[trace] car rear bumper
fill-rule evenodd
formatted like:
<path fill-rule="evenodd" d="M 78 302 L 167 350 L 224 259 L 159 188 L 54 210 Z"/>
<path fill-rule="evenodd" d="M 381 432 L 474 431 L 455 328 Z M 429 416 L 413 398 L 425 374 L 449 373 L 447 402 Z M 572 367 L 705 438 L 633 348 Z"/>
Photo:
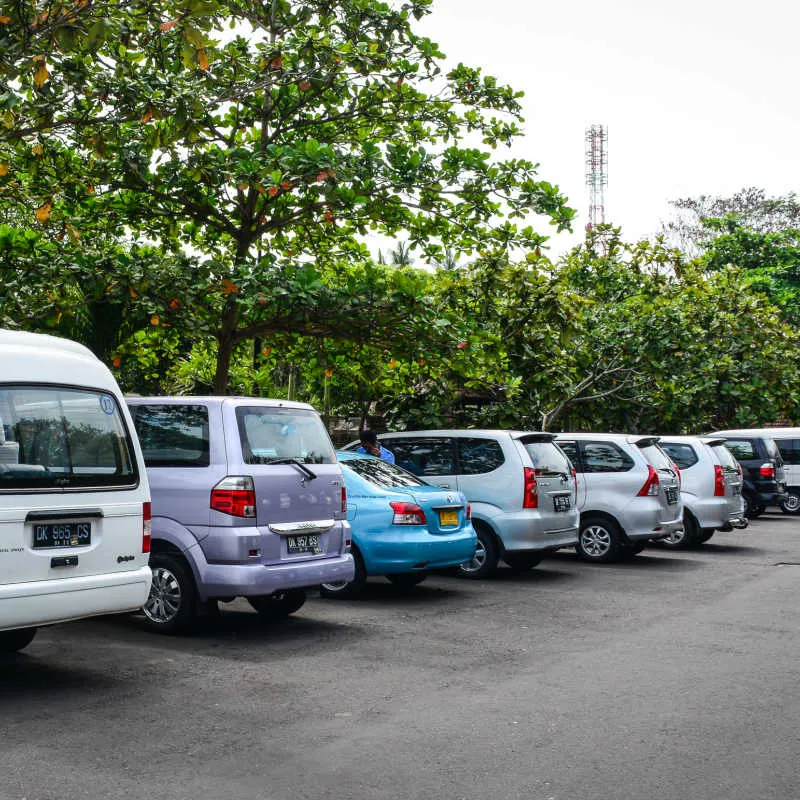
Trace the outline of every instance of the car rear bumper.
<path fill-rule="evenodd" d="M 490 523 L 498 535 L 506 551 L 547 551 L 575 545 L 578 540 L 578 513 L 575 509 L 559 514 L 542 517 L 534 513 L 524 511 L 499 515 L 490 519 Z M 473 520 L 475 516 L 473 508 Z"/>
<path fill-rule="evenodd" d="M 640 541 L 663 538 L 683 529 L 684 526 L 682 514 L 676 518 L 665 520 L 652 519 L 650 528 L 638 528 L 631 530 L 626 529 L 626 535 L 630 541 Z"/>
<path fill-rule="evenodd" d="M 258 564 L 205 564 L 200 567 L 200 579 L 198 583 L 198 593 L 202 601 L 217 597 L 269 595 L 286 589 L 311 587 L 319 584 L 353 580 L 354 574 L 354 561 L 350 552 L 342 555 L 268 565 Z"/>
<path fill-rule="evenodd" d="M 47 625 L 99 615 L 129 612 L 139 609 L 145 602 L 149 593 L 152 575 L 149 565 L 137 569 L 122 572 L 0 585 L 0 630 Z"/>
<path fill-rule="evenodd" d="M 741 497 L 721 497 L 701 498 L 694 496 L 688 502 L 684 498 L 684 505 L 694 516 L 700 528 L 708 528 L 719 529 L 733 519 L 743 517 L 743 505 Z"/>
<path fill-rule="evenodd" d="M 477 537 L 471 529 L 459 534 L 436 535 L 420 531 L 416 532 L 406 531 L 382 536 L 374 540 L 354 535 L 353 540 L 358 547 L 364 559 L 367 574 L 381 575 L 407 572 L 416 570 L 437 569 L 457 565 L 473 558 L 477 544 Z"/>

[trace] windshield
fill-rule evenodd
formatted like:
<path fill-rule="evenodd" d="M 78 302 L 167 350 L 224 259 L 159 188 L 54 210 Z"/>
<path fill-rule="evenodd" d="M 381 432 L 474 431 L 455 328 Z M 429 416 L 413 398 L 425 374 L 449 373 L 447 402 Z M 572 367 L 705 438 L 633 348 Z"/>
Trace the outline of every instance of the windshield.
<path fill-rule="evenodd" d="M 252 464 L 268 464 L 291 458 L 307 464 L 336 463 L 336 458 L 331 441 L 319 415 L 312 410 L 261 406 L 239 406 L 236 411 L 244 463 Z"/>
<path fill-rule="evenodd" d="M 427 485 L 424 481 L 403 469 L 380 459 L 374 458 L 358 459 L 342 461 L 342 467 L 351 470 L 369 482 L 379 487 L 385 488 L 412 487 Z"/>
<path fill-rule="evenodd" d="M 58 387 L 12 385 L 0 387 L 0 490 L 32 488 L 58 490 L 92 487 L 136 486 L 139 480 L 131 440 L 115 396 L 106 392 Z"/>

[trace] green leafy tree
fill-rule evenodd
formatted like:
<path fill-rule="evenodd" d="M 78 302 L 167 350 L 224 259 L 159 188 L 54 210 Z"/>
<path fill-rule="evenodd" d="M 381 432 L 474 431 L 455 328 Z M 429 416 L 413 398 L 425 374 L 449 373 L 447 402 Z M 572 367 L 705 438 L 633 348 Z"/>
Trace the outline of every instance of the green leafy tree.
<path fill-rule="evenodd" d="M 540 246 L 545 238 L 530 225 L 529 215 L 544 215 L 557 229 L 568 227 L 574 215 L 557 188 L 537 178 L 535 164 L 521 160 L 496 161 L 489 153 L 519 136 L 519 94 L 463 64 L 443 75 L 439 47 L 413 31 L 413 21 L 429 12 L 430 0 L 387 3 L 370 0 L 253 1 L 203 0 L 179 4 L 163 1 L 149 4 L 103 4 L 101 17 L 91 3 L 62 9 L 22 3 L 0 18 L 1 72 L 0 205 L 20 205 L 37 227 L 70 226 L 80 235 L 88 220 L 105 219 L 135 242 L 153 242 L 165 253 L 188 253 L 196 262 L 198 275 L 184 301 L 192 303 L 193 330 L 216 341 L 215 392 L 226 391 L 234 352 L 251 341 L 281 332 L 345 338 L 356 342 L 397 341 L 415 310 L 422 311 L 413 280 L 400 273 L 385 280 L 379 321 L 370 315 L 374 274 L 364 266 L 365 287 L 341 276 L 343 265 L 365 262 L 364 238 L 373 230 L 389 236 L 403 232 L 428 261 L 438 258 L 447 246 L 463 252 Z"/>

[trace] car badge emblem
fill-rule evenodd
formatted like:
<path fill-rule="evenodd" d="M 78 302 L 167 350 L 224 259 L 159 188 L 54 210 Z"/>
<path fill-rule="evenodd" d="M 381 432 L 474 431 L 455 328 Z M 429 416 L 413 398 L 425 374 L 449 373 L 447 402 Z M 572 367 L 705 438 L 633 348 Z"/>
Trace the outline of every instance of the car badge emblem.
<path fill-rule="evenodd" d="M 453 499 L 451 495 L 447 494 L 449 495 L 446 495 L 446 502 L 449 503 L 453 503 Z"/>

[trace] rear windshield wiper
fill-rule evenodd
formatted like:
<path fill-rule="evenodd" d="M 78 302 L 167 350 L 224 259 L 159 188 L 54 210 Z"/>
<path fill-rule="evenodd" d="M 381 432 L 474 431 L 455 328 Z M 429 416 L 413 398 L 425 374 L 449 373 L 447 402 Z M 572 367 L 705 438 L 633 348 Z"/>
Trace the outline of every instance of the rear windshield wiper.
<path fill-rule="evenodd" d="M 295 458 L 277 458 L 273 459 L 269 459 L 268 464 L 290 464 L 296 467 L 306 475 L 310 479 L 314 479 L 318 477 L 316 473 L 315 473 L 302 462 Z"/>

